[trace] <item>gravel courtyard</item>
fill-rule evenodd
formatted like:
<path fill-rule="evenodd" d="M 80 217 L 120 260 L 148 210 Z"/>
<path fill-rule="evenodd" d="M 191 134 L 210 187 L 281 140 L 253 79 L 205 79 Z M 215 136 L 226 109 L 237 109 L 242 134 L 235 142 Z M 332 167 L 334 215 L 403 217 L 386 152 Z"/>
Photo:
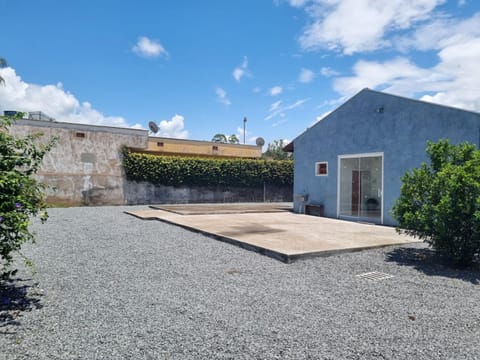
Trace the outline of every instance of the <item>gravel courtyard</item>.
<path fill-rule="evenodd" d="M 44 225 L 34 222 L 38 244 L 26 246 L 24 253 L 34 261 L 37 273 L 33 275 L 22 267 L 17 283 L 0 288 L 0 359 L 478 359 L 480 352 L 480 272 L 476 270 L 453 270 L 443 266 L 423 244 L 387 248 L 298 261 L 288 264 L 158 221 L 143 221 L 123 213 L 123 210 L 147 208 L 139 206 L 51 209 L 49 221 Z M 372 271 L 386 273 L 394 277 L 375 281 L 355 276 Z"/>

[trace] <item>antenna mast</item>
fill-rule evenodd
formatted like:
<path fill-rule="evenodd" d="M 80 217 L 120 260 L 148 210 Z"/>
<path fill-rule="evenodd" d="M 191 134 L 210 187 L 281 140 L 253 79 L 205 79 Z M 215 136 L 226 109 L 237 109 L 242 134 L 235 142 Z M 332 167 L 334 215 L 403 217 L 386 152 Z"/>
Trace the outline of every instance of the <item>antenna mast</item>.
<path fill-rule="evenodd" d="M 245 117 L 244 116 L 243 123 L 243 143 L 245 146 L 245 142 L 246 126 L 247 118 Z"/>

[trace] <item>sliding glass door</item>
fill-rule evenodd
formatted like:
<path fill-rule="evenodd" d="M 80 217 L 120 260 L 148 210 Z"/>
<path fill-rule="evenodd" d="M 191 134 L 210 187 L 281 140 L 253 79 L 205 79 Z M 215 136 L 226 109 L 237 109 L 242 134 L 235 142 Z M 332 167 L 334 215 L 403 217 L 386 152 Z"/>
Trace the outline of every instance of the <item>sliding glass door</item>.
<path fill-rule="evenodd" d="M 339 159 L 338 209 L 338 213 L 339 217 L 354 218 L 360 220 L 378 223 L 382 223 L 382 204 L 383 182 L 383 154 L 376 153 L 376 154 L 348 155 L 340 156 Z"/>

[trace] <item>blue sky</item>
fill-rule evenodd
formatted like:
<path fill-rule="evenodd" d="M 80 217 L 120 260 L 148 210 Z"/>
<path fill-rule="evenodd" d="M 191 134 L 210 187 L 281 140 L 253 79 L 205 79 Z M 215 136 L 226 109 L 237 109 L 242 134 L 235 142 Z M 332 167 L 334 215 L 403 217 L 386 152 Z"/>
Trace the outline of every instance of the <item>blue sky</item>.
<path fill-rule="evenodd" d="M 242 139 L 243 117 L 247 117 L 247 143 L 253 143 L 259 135 L 270 142 L 276 139 L 292 139 L 364 87 L 480 112 L 480 2 L 472 0 L 224 0 L 201 1 L 195 0 L 130 1 L 0 0 L 2 19 L 2 35 L 0 39 L 0 56 L 7 60 L 9 67 L 0 70 L 6 84 L 0 87 L 0 110 L 42 111 L 60 121 L 147 128 L 148 121 L 155 121 L 160 127 L 159 135 L 209 141 L 215 133 L 236 134 Z"/>

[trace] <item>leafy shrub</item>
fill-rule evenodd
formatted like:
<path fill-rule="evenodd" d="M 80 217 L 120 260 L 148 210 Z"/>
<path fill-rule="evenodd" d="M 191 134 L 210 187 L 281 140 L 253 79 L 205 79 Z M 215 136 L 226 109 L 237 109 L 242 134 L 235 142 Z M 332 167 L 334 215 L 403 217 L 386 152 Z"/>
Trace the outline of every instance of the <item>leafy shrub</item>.
<path fill-rule="evenodd" d="M 293 153 L 284 151 L 283 149 L 288 144 L 282 139 L 277 139 L 279 140 L 275 140 L 267 145 L 267 150 L 262 154 L 262 158 L 266 159 L 281 160 L 291 160 L 293 157 Z"/>
<path fill-rule="evenodd" d="M 28 229 L 31 217 L 40 214 L 40 219 L 44 222 L 48 216 L 45 210 L 44 191 L 44 185 L 39 183 L 33 176 L 38 169 L 45 155 L 54 145 L 55 139 L 50 140 L 47 144 L 37 144 L 37 140 L 42 134 L 31 135 L 21 138 L 10 135 L 8 131 L 13 119 L 0 116 L 0 267 L 2 278 L 6 278 L 13 274 L 17 271 L 10 271 L 13 253 L 19 251 L 23 243 L 34 240 L 34 236 Z"/>
<path fill-rule="evenodd" d="M 457 266 L 468 266 L 480 253 L 480 152 L 473 144 L 463 143 L 457 146 L 451 144 L 446 140 L 442 140 L 437 143 L 428 142 L 427 153 L 430 159 L 430 165 L 424 164 L 419 168 L 414 169 L 404 175 L 402 181 L 401 194 L 392 211 L 399 224 L 400 231 L 422 239 L 433 247 L 436 251 L 452 260 Z"/>
<path fill-rule="evenodd" d="M 130 152 L 125 148 L 123 152 L 123 164 L 127 179 L 135 181 L 145 181 L 155 184 L 170 186 L 219 186 L 242 187 L 261 187 L 264 183 L 274 185 L 293 185 L 293 161 L 272 161 L 245 159 L 222 159 L 170 156 L 135 153 Z"/>

